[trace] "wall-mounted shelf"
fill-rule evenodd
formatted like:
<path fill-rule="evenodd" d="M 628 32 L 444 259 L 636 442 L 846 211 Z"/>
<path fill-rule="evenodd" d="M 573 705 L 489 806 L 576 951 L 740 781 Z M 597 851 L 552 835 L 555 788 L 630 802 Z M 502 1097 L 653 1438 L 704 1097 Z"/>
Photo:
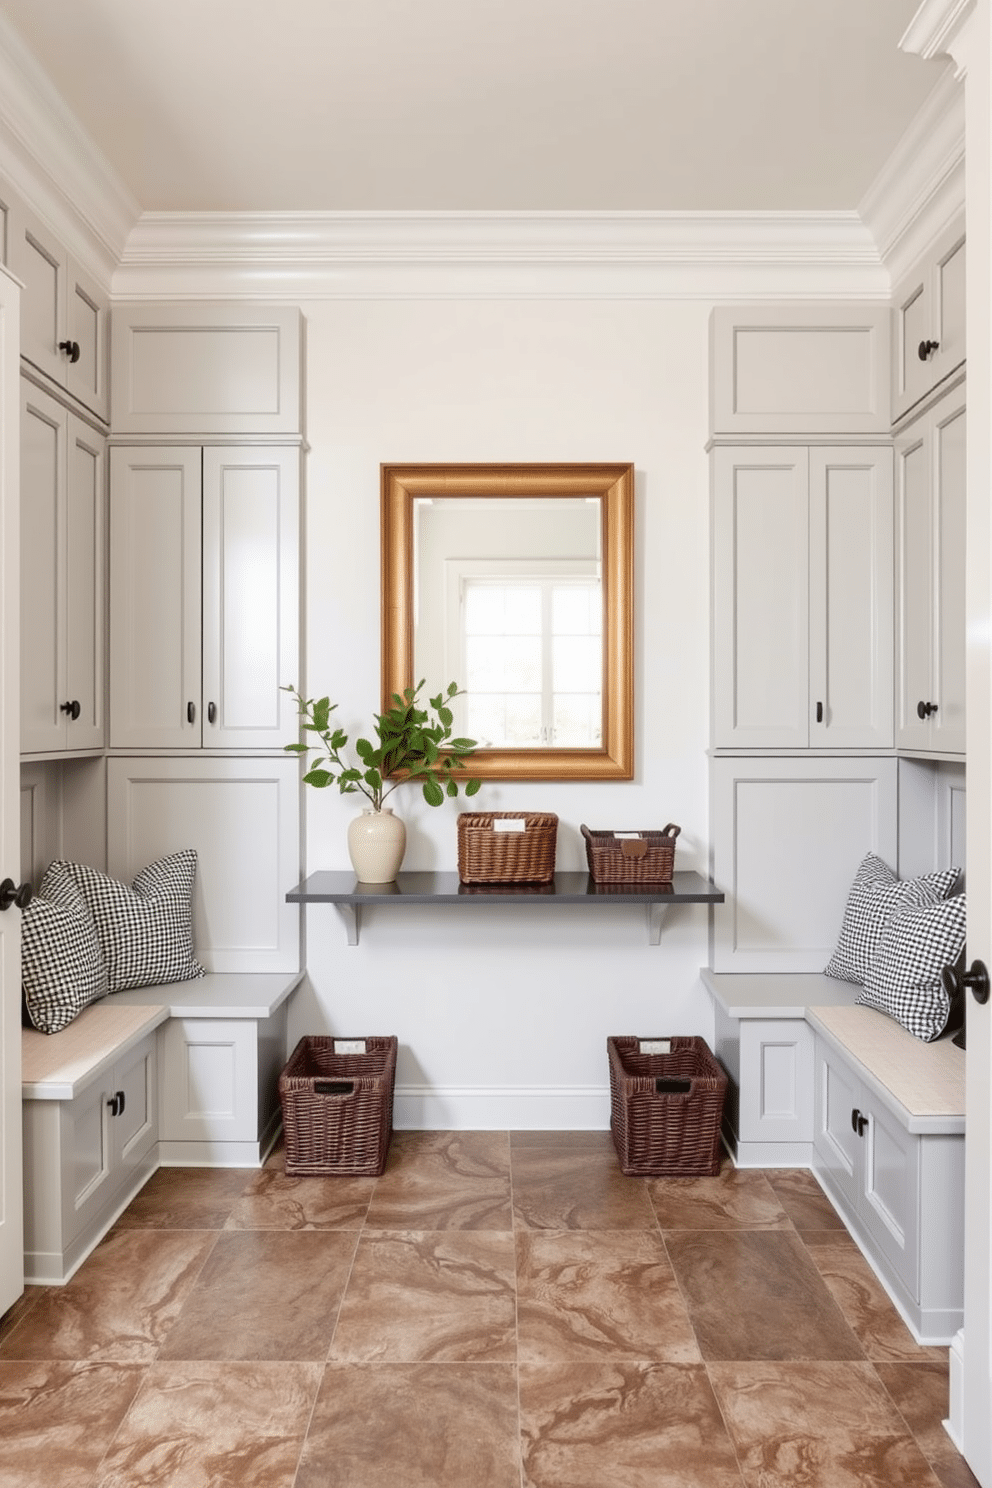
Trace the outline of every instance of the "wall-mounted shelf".
<path fill-rule="evenodd" d="M 713 883 L 692 871 L 675 871 L 671 885 L 636 886 L 596 884 L 586 872 L 559 872 L 548 885 L 511 884 L 464 885 L 456 872 L 400 872 L 393 883 L 378 885 L 360 883 L 350 871 L 323 871 L 312 874 L 285 896 L 290 903 L 333 903 L 346 926 L 349 946 L 359 944 L 361 908 L 368 906 L 433 905 L 454 906 L 485 903 L 542 904 L 576 904 L 588 909 L 635 904 L 647 907 L 650 944 L 659 944 L 664 909 L 675 904 L 722 903 L 725 896 Z"/>

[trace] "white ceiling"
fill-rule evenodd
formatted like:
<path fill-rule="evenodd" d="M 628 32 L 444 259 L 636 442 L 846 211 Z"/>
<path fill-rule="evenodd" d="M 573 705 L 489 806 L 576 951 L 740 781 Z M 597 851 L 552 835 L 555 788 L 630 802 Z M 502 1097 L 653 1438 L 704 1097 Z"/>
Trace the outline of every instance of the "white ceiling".
<path fill-rule="evenodd" d="M 567 211 L 850 210 L 857 206 L 947 64 L 902 54 L 897 44 L 919 0 L 0 0 L 0 12 L 12 23 L 143 209 L 233 211 Z"/>

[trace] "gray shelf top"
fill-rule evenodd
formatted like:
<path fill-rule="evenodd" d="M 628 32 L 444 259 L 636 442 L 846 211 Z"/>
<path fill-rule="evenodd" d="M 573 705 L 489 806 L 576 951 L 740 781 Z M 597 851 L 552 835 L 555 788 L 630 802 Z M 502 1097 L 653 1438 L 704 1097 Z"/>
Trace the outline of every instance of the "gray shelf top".
<path fill-rule="evenodd" d="M 551 900 L 557 903 L 619 903 L 644 905 L 674 903 L 723 903 L 725 895 L 712 882 L 691 871 L 675 871 L 671 885 L 597 885 L 587 872 L 557 872 L 550 884 L 463 884 L 457 872 L 400 871 L 394 882 L 380 885 L 360 883 L 351 871 L 317 871 L 285 895 L 289 903 L 327 903 L 357 907 L 385 903 L 450 904 L 497 900 L 528 902 Z"/>

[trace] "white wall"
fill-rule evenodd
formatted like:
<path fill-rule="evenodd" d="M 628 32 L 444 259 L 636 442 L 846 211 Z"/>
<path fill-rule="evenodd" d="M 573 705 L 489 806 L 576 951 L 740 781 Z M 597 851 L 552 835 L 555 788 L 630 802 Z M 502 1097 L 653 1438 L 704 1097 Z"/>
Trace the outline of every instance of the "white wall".
<path fill-rule="evenodd" d="M 338 719 L 351 735 L 368 728 L 379 701 L 379 465 L 381 461 L 622 460 L 636 464 L 636 779 L 628 784 L 484 784 L 476 809 L 553 809 L 560 817 L 558 868 L 584 868 L 579 822 L 601 828 L 681 826 L 676 866 L 707 872 L 708 629 L 707 304 L 701 301 L 419 300 L 305 302 L 307 357 L 306 688 L 340 701 Z M 475 905 L 455 909 L 405 907 L 364 913 L 360 945 L 350 948 L 333 908 L 307 910 L 307 986 L 295 1002 L 290 1033 L 396 1034 L 401 1042 L 395 1119 L 406 1125 L 593 1126 L 608 1123 L 606 1035 L 694 1032 L 712 1039 L 712 1015 L 697 972 L 707 959 L 707 908 L 688 906 L 668 911 L 660 946 L 650 946 L 644 911 L 616 906 L 593 914 L 580 909 Z M 455 869 L 457 801 L 431 811 L 416 790 L 403 789 L 393 799 L 409 830 L 406 868 Z M 348 868 L 344 831 L 359 798 L 306 791 L 307 870 Z"/>

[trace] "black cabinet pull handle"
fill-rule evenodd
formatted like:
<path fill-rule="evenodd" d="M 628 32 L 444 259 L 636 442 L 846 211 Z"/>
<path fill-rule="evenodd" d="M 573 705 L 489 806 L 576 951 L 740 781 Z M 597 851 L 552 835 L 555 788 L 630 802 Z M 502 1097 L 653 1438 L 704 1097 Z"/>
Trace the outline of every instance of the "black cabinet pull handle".
<path fill-rule="evenodd" d="M 919 342 L 918 352 L 918 356 L 922 363 L 930 360 L 937 349 L 939 349 L 939 342 L 934 340 L 927 339 Z"/>
<path fill-rule="evenodd" d="M 945 988 L 952 1000 L 964 988 L 969 989 L 978 1003 L 983 1005 L 989 1001 L 990 993 L 990 980 L 988 968 L 981 960 L 975 960 L 967 972 L 959 973 L 953 965 L 942 968 L 942 979 Z"/>
<path fill-rule="evenodd" d="M 0 911 L 6 911 L 15 905 L 20 909 L 25 909 L 32 899 L 33 892 L 32 885 L 27 881 L 17 886 L 11 878 L 5 878 L 0 885 Z"/>
<path fill-rule="evenodd" d="M 78 342 L 69 340 L 58 343 L 59 350 L 65 352 L 71 364 L 76 364 L 80 358 L 80 347 Z"/>
<path fill-rule="evenodd" d="M 124 1113 L 126 1102 L 125 1091 L 121 1090 L 108 1099 L 107 1103 L 113 1117 L 117 1117 Z"/>
<path fill-rule="evenodd" d="M 816 706 L 816 721 L 822 724 L 824 716 L 824 710 L 822 701 L 817 701 Z"/>
<path fill-rule="evenodd" d="M 861 1113 L 857 1108 L 853 1108 L 851 1117 L 852 1123 L 852 1129 L 856 1132 L 859 1137 L 863 1136 L 865 1130 L 869 1123 L 868 1118 Z"/>
<path fill-rule="evenodd" d="M 189 701 L 187 707 L 187 722 L 191 724 L 195 723 L 196 709 L 193 701 Z"/>
<path fill-rule="evenodd" d="M 208 721 L 211 725 L 216 723 L 217 712 L 216 705 L 212 700 L 208 704 L 207 713 Z"/>

